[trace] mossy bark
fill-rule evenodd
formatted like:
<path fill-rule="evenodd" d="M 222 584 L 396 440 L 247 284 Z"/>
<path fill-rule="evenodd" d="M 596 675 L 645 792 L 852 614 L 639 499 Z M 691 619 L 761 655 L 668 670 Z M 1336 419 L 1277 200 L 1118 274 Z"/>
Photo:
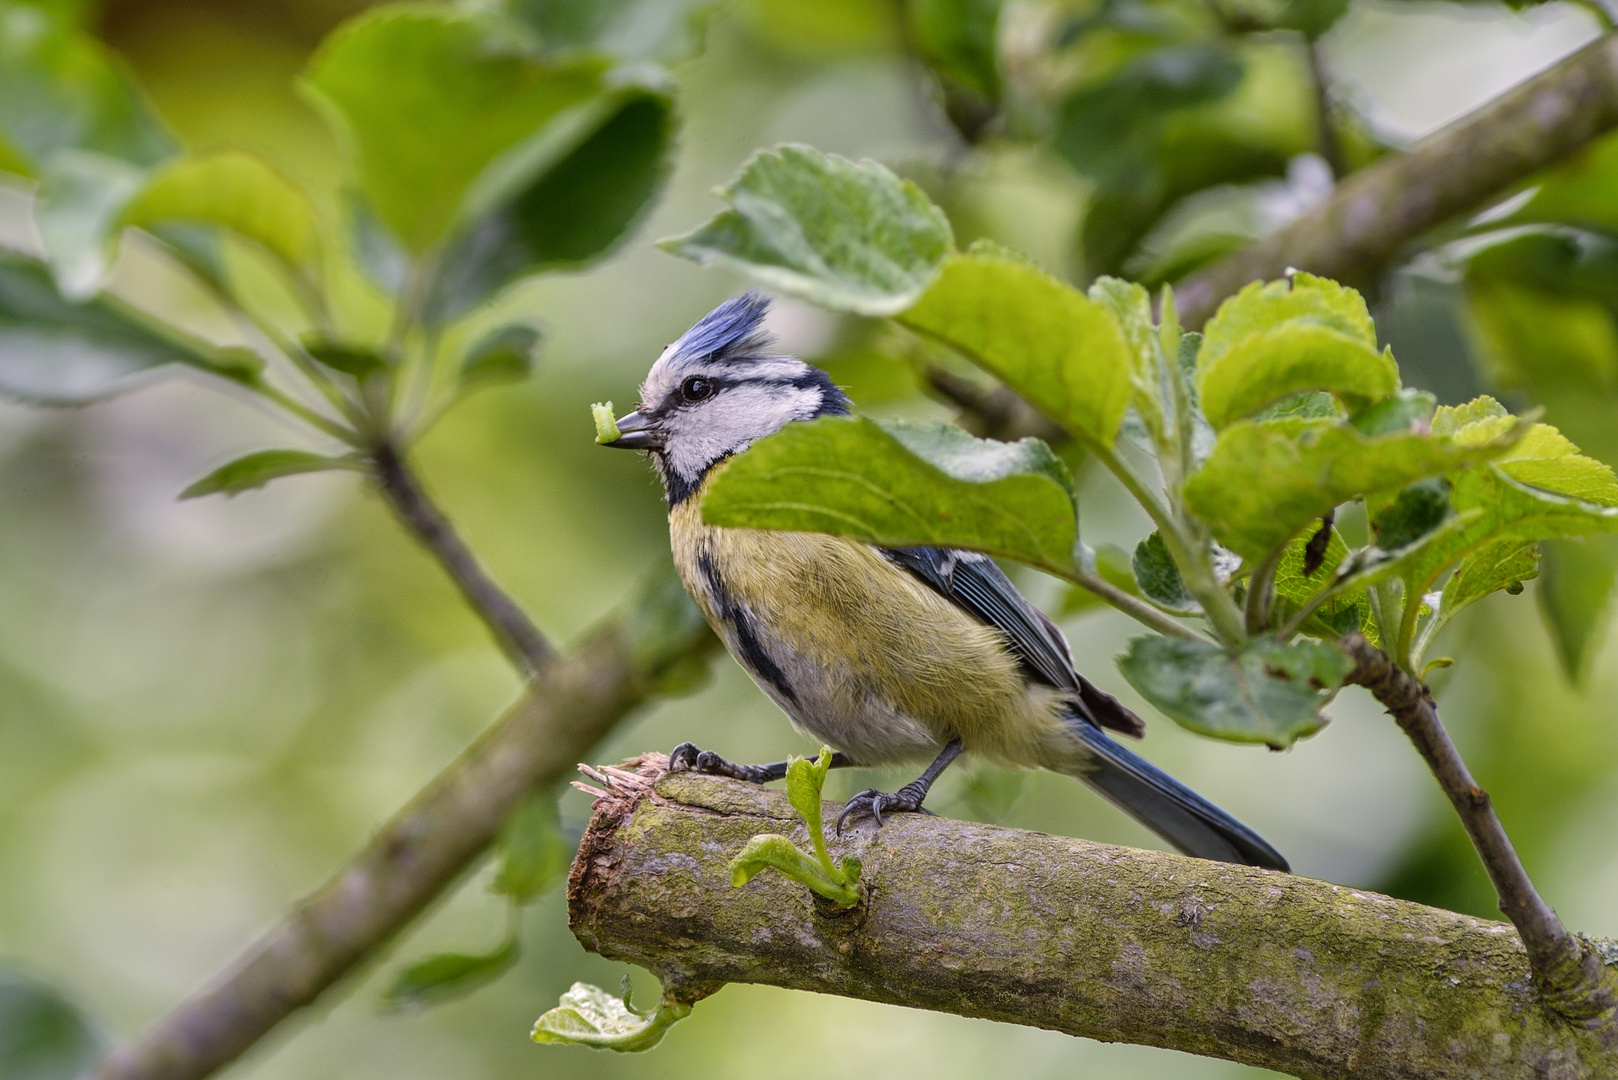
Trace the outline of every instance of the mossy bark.
<path fill-rule="evenodd" d="M 941 818 L 904 814 L 877 832 L 867 825 L 832 846 L 863 861 L 867 900 L 847 913 L 816 902 L 807 888 L 770 873 L 732 889 L 727 863 L 755 833 L 784 832 L 803 843 L 807 833 L 781 793 L 729 780 L 681 773 L 600 798 L 569 883 L 570 925 L 586 948 L 654 970 L 674 995 L 692 1001 L 728 982 L 764 983 L 1049 1028 L 1080 1036 L 1164 1047 L 1258 1065 L 1310 1078 L 1618 1078 L 1618 1045 L 1611 1035 L 1569 1024 L 1540 1006 L 1518 935 L 1511 927 L 1296 876 Z"/>

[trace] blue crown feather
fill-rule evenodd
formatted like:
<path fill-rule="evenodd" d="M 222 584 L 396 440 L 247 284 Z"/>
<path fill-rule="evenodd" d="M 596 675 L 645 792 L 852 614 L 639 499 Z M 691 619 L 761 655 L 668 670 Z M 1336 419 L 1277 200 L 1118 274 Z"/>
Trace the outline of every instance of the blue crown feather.
<path fill-rule="evenodd" d="M 761 328 L 771 302 L 770 297 L 757 291 L 749 291 L 721 304 L 693 325 L 680 340 L 678 354 L 681 359 L 710 359 L 720 361 L 754 355 L 765 350 L 773 343 L 773 338 Z"/>

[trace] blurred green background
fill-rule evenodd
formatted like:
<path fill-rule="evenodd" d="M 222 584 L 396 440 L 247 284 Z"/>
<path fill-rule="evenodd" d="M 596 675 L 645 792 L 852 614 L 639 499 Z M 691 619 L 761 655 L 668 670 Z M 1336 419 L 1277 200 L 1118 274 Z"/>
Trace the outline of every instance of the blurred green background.
<path fill-rule="evenodd" d="M 118 1040 L 156 1018 L 334 868 L 517 695 L 517 679 L 440 573 L 351 476 L 296 477 L 231 499 L 175 500 L 187 483 L 241 452 L 286 441 L 275 417 L 192 379 L 178 378 L 75 412 L 0 408 L 0 958 L 62 988 Z M 674 182 L 623 253 L 587 274 L 541 278 L 501 300 L 501 310 L 539 318 L 549 335 L 539 376 L 523 386 L 486 392 L 452 414 L 418 449 L 420 470 L 478 553 L 551 635 L 565 643 L 620 601 L 667 549 L 660 492 L 645 462 L 593 446 L 587 403 L 612 398 L 623 406 L 660 348 L 741 283 L 657 252 L 649 241 L 694 226 L 718 206 L 709 194 L 753 149 L 788 139 L 885 162 L 925 179 L 964 154 L 902 51 L 882 3 L 760 0 L 726 9 L 710 23 L 705 53 L 676 69 L 684 125 Z M 528 1027 L 576 978 L 614 987 L 624 970 L 585 953 L 568 932 L 559 894 L 524 911 L 524 953 L 514 973 L 471 997 L 418 1014 L 383 1014 L 378 993 L 399 963 L 430 951 L 492 948 L 504 922 L 482 869 L 330 1001 L 270 1037 L 232 1072 L 242 1078 L 807 1077 L 846 1067 L 889 1077 L 975 1077 L 1013 1064 L 1023 1076 L 1228 1078 L 1258 1070 L 1148 1049 L 774 989 L 733 986 L 701 1004 L 653 1054 L 623 1057 L 529 1043 Z M 1571 686 L 1535 611 L 1530 595 L 1491 597 L 1447 631 L 1462 662 L 1441 679 L 1443 714 L 1547 897 L 1575 930 L 1618 937 L 1618 725 L 1612 714 L 1618 642 L 1597 647 L 1583 687 Z M 1492 915 L 1488 885 L 1422 764 L 1370 699 L 1352 690 L 1333 706 L 1334 725 L 1284 755 L 1197 739 L 1157 718 L 1142 751 L 1262 832 L 1305 874 Z M 186 146 L 258 148 L 330 198 L 337 188 L 337 146 L 290 84 L 320 36 L 361 6 L 351 0 L 120 0 L 98 23 Z M 1405 145 L 1590 40 L 1601 26 L 1586 8 L 1357 2 L 1320 45 L 1337 89 L 1382 142 Z M 1020 146 L 988 147 L 938 185 L 963 242 L 987 234 L 1071 274 L 1089 187 L 1050 154 Z M 633 718 L 596 756 L 604 762 L 689 739 L 743 761 L 810 749 L 727 657 L 706 689 Z M 929 805 L 939 811 L 1100 840 L 1154 847 L 1152 836 L 1067 779 L 965 769 L 950 772 Z M 1384 288 L 1379 314 L 1410 381 L 1456 401 L 1490 379 L 1483 332 L 1455 314 L 1452 285 L 1415 275 Z M 771 321 L 787 349 L 824 357 L 861 407 L 878 415 L 950 415 L 918 392 L 902 364 L 860 358 L 836 317 L 783 301 Z M 1091 613 L 1065 623 L 1082 670 L 1145 712 L 1111 663 L 1134 628 L 1122 615 Z M 1106 475 L 1088 473 L 1083 508 L 1086 539 L 1132 545 L 1149 528 Z M 833 773 L 831 797 L 899 777 Z M 580 828 L 589 804 L 572 791 L 561 802 L 564 821 Z M 1054 605 L 1058 589 L 1027 576 L 1029 593 Z M 650 977 L 635 971 L 641 1001 L 655 993 Z"/>

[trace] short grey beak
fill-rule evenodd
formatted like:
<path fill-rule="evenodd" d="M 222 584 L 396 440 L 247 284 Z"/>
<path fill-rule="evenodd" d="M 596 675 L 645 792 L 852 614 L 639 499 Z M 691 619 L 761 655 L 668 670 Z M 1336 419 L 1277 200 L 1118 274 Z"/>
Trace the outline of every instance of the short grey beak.
<path fill-rule="evenodd" d="M 637 450 L 650 450 L 661 449 L 663 445 L 662 438 L 652 427 L 652 422 L 644 415 L 638 411 L 632 411 L 615 422 L 621 437 L 616 440 L 602 445 L 614 448 Z"/>

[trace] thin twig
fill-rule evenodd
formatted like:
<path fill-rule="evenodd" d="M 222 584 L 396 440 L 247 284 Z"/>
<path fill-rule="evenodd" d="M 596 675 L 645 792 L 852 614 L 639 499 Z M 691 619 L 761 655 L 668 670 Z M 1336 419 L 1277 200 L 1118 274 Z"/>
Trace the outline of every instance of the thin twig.
<path fill-rule="evenodd" d="M 1427 139 L 1417 150 L 1370 165 L 1345 180 L 1326 203 L 1274 235 L 1241 250 L 1184 280 L 1174 289 L 1186 327 L 1200 327 L 1223 299 L 1251 281 L 1275 279 L 1291 266 L 1350 283 L 1364 283 L 1389 265 L 1411 241 L 1451 218 L 1468 211 L 1618 125 L 1618 35 L 1607 35 Z"/>
<path fill-rule="evenodd" d="M 553 649 L 519 606 L 489 576 L 430 498 L 394 444 L 385 440 L 372 448 L 371 455 L 384 496 L 402 524 L 438 561 L 470 605 L 487 626 L 503 651 L 526 677 L 533 677 L 555 659 Z"/>
<path fill-rule="evenodd" d="M 1568 931 L 1535 888 L 1496 814 L 1488 795 L 1478 786 L 1441 723 L 1427 687 L 1357 632 L 1345 636 L 1340 643 L 1357 665 L 1345 682 L 1364 686 L 1384 705 L 1423 757 L 1460 818 L 1498 894 L 1500 908 L 1520 934 L 1537 984 L 1549 1005 L 1568 1018 L 1596 1029 L 1618 1026 L 1618 977 L 1605 969 L 1599 956 Z"/>

